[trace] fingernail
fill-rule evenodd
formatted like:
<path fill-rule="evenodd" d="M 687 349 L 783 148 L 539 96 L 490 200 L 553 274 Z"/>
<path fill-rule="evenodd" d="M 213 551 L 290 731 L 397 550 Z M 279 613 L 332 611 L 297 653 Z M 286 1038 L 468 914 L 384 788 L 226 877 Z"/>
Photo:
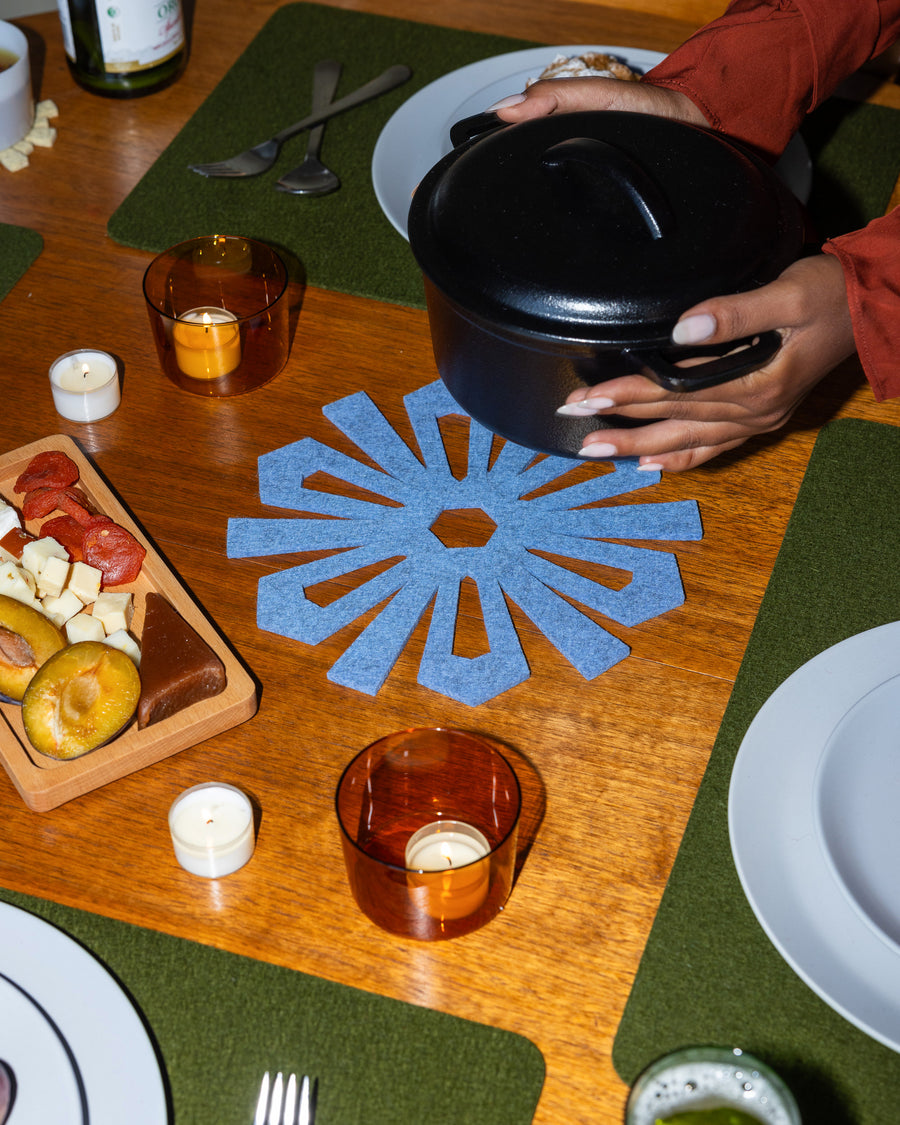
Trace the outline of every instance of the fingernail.
<path fill-rule="evenodd" d="M 557 408 L 556 413 L 560 415 L 578 417 L 590 416 L 596 413 L 596 407 L 584 401 L 580 401 L 571 404 L 567 403 Z"/>
<path fill-rule="evenodd" d="M 604 458 L 615 457 L 617 454 L 617 447 L 608 443 L 599 442 L 587 445 L 581 448 L 578 452 L 578 456 L 594 458 Z"/>
<path fill-rule="evenodd" d="M 587 396 L 582 402 L 583 405 L 590 406 L 597 410 L 606 409 L 614 406 L 615 404 L 613 400 L 607 397 L 593 396 Z"/>
<path fill-rule="evenodd" d="M 659 463 L 649 462 L 647 463 L 639 463 L 636 467 L 638 471 L 657 471 L 659 472 L 663 471 L 663 466 Z"/>
<path fill-rule="evenodd" d="M 693 344 L 702 342 L 708 339 L 715 333 L 717 326 L 715 318 L 708 314 L 700 314 L 684 318 L 677 323 L 672 331 L 671 338 L 674 344 Z"/>
<path fill-rule="evenodd" d="M 493 112 L 500 109 L 510 107 L 521 103 L 527 99 L 525 93 L 518 93 L 507 96 L 488 107 L 484 112 Z"/>

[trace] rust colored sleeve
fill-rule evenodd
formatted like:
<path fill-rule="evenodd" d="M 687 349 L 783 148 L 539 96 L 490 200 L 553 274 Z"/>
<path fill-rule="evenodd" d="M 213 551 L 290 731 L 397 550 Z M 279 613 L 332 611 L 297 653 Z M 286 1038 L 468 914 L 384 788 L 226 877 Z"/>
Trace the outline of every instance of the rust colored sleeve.
<path fill-rule="evenodd" d="M 806 115 L 833 92 L 840 82 L 900 37 L 900 0 L 733 0 L 723 15 L 701 29 L 647 74 L 645 81 L 686 94 L 700 108 L 713 128 L 739 139 L 773 161 L 778 158 Z"/>

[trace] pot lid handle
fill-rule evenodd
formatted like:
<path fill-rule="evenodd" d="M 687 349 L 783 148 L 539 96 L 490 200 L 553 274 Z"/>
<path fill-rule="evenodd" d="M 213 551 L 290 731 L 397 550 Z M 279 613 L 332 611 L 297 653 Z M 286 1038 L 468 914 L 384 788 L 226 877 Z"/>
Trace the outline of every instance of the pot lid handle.
<path fill-rule="evenodd" d="M 684 367 L 678 366 L 665 357 L 659 349 L 625 349 L 623 353 L 636 371 L 667 390 L 677 392 L 688 392 L 718 385 L 759 369 L 779 350 L 782 340 L 779 332 L 772 330 L 756 336 L 734 341 L 728 354 L 718 356 L 705 363 Z M 695 357 L 704 354 L 704 347 L 681 349 L 677 358 Z"/>
<path fill-rule="evenodd" d="M 587 169 L 594 184 L 599 187 L 610 181 L 632 202 L 653 239 L 659 239 L 670 233 L 675 223 L 673 212 L 663 191 L 642 165 L 618 147 L 603 140 L 587 137 L 573 137 L 555 144 L 544 152 L 541 162 L 543 166 L 566 177 L 572 177 L 578 170 Z"/>
<path fill-rule="evenodd" d="M 503 121 L 493 112 L 483 112 L 462 119 L 453 124 L 450 130 L 450 137 L 451 145 L 456 148 L 484 134 L 506 127 L 507 123 Z"/>

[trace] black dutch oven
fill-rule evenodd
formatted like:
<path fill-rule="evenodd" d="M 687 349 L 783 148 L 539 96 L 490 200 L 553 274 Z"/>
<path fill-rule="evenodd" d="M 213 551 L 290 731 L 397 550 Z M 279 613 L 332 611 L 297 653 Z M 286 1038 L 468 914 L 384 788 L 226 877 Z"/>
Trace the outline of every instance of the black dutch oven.
<path fill-rule="evenodd" d="M 710 130 L 643 114 L 579 111 L 506 126 L 490 113 L 458 123 L 451 135 L 456 147 L 427 173 L 413 196 L 408 225 L 411 248 L 423 273 L 436 363 L 441 377 L 460 406 L 493 432 L 535 450 L 574 457 L 586 434 L 606 426 L 642 424 L 622 418 L 567 418 L 555 412 L 573 390 L 637 371 L 669 390 L 689 391 L 727 381 L 760 367 L 781 345 L 778 332 L 735 342 L 697 365 L 675 366 L 679 359 L 711 354 L 709 349 L 671 346 L 670 333 L 680 314 L 704 298 L 749 290 L 774 280 L 803 250 L 804 224 L 799 204 L 770 167 L 748 150 Z"/>

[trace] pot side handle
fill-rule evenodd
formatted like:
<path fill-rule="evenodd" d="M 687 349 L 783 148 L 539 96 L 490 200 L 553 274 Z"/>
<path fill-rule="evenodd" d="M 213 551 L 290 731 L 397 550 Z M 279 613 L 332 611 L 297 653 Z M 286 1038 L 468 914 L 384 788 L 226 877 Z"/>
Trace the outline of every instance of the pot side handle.
<path fill-rule="evenodd" d="M 675 224 L 674 216 L 666 196 L 653 178 L 641 164 L 617 146 L 595 138 L 585 137 L 573 137 L 547 148 L 541 160 L 543 166 L 559 174 L 570 176 L 574 169 L 588 169 L 599 186 L 611 181 L 635 207 L 653 239 L 659 239 L 670 233 Z"/>
<path fill-rule="evenodd" d="M 665 389 L 676 392 L 689 392 L 718 385 L 755 371 L 772 358 L 781 346 L 781 335 L 773 330 L 757 336 L 735 341 L 731 347 L 742 349 L 713 359 L 708 362 L 688 367 L 679 367 L 672 363 L 657 349 L 646 350 L 626 349 L 623 354 L 634 366 L 635 370 Z M 702 349 L 686 349 L 679 353 L 680 359 L 704 354 Z"/>

